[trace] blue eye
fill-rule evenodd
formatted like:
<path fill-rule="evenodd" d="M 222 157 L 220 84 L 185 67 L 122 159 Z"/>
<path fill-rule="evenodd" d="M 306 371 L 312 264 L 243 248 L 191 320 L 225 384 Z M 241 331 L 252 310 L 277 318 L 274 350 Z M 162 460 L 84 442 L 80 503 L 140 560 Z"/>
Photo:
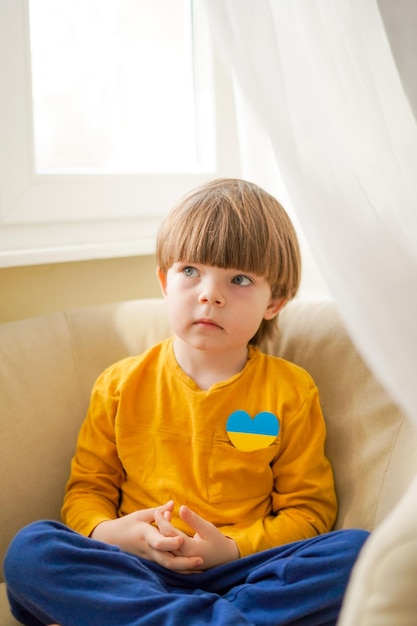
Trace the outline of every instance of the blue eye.
<path fill-rule="evenodd" d="M 183 274 L 188 277 L 193 277 L 198 276 L 198 270 L 195 268 L 191 266 L 188 266 L 183 269 Z"/>
<path fill-rule="evenodd" d="M 251 284 L 252 283 L 251 279 L 244 275 L 236 275 L 232 280 L 233 283 L 240 286 L 247 286 Z"/>

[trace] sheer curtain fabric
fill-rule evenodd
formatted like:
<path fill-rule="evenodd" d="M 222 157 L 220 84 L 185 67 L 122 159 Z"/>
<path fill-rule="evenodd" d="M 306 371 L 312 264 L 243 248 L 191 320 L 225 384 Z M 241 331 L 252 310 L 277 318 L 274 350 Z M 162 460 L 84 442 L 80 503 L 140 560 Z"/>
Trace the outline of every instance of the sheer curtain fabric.
<path fill-rule="evenodd" d="M 252 155 L 249 162 L 266 163 L 269 153 L 275 159 L 293 209 L 353 339 L 368 363 L 395 400 L 417 423 L 417 128 L 394 61 L 376 0 L 256 0 L 203 0 L 217 46 L 232 71 L 246 110 L 250 110 L 267 134 L 272 150 Z M 245 177 L 251 178 L 250 166 Z"/>

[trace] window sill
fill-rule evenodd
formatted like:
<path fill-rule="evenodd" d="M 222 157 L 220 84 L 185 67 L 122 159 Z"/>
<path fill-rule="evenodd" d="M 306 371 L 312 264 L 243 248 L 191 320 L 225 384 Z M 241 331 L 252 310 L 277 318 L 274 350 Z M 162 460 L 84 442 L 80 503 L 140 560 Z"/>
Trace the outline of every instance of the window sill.
<path fill-rule="evenodd" d="M 143 237 L 131 238 L 127 240 L 120 240 L 110 239 L 106 241 L 96 242 L 58 244 L 53 246 L 47 245 L 36 247 L 30 246 L 6 250 L 4 245 L 0 245 L 0 268 L 40 265 L 44 264 L 115 258 L 150 255 L 155 253 L 156 235 L 156 227 L 153 233 Z"/>

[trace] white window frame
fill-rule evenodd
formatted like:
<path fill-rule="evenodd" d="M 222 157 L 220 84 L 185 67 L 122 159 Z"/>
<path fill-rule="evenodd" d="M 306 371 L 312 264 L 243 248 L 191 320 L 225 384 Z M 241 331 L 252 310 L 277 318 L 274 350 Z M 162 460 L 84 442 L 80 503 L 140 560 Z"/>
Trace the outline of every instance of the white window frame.
<path fill-rule="evenodd" d="M 0 267 L 6 267 L 47 263 L 140 255 L 154 253 L 156 232 L 162 217 L 182 194 L 204 181 L 220 176 L 240 176 L 240 163 L 231 78 L 215 56 L 213 61 L 217 170 L 186 174 L 122 175 L 59 175 L 37 174 L 34 167 L 29 28 L 29 0 L 1 0 L 0 7 Z"/>

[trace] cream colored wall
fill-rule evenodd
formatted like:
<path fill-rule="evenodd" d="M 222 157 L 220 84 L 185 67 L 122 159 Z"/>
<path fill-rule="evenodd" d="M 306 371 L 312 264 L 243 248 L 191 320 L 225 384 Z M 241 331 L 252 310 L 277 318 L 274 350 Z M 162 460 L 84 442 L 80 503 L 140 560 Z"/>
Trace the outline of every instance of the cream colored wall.
<path fill-rule="evenodd" d="M 0 269 L 0 322 L 15 320 L 71 308 L 100 304 L 127 299 L 157 297 L 161 295 L 155 272 L 156 265 L 155 256 L 146 256 L 43 265 Z"/>

